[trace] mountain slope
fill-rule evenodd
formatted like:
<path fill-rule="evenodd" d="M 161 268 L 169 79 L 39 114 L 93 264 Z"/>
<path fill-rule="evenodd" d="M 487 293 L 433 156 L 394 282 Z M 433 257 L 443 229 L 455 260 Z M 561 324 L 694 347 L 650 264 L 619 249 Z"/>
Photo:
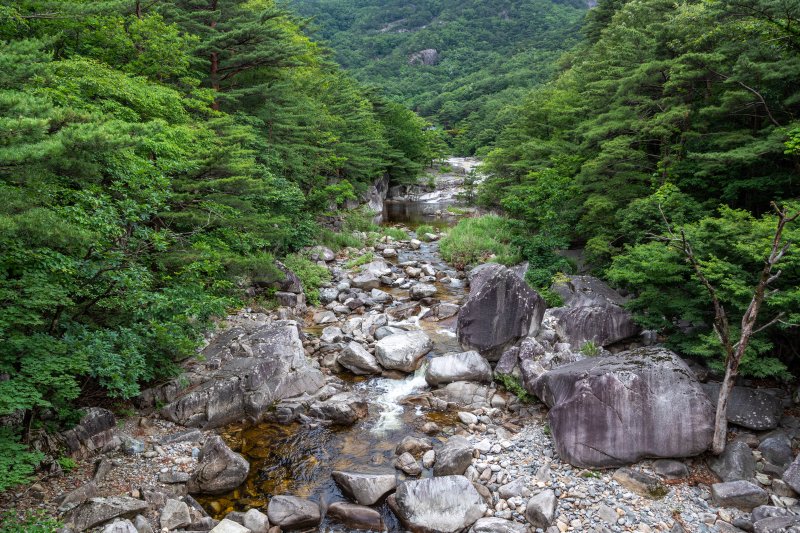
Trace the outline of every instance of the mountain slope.
<path fill-rule="evenodd" d="M 516 103 L 534 86 L 553 76 L 560 53 L 575 44 L 586 6 L 582 3 L 555 3 L 548 0 L 507 0 L 490 2 L 483 0 L 421 0 L 412 4 L 398 0 L 293 0 L 290 5 L 303 16 L 311 17 L 320 37 L 334 49 L 337 61 L 362 82 L 377 85 L 387 94 L 450 130 L 454 147 L 464 154 L 490 144 L 511 117 L 503 109 L 510 103 Z"/>

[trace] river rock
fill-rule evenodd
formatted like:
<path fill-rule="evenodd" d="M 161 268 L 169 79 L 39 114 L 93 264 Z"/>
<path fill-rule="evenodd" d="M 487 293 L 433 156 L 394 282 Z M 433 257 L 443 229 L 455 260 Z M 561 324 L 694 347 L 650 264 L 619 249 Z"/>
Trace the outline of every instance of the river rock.
<path fill-rule="evenodd" d="M 793 462 L 793 455 L 790 441 L 786 435 L 781 434 L 765 438 L 759 445 L 758 449 L 766 461 L 780 468 L 786 468 Z"/>
<path fill-rule="evenodd" d="M 653 469 L 655 473 L 664 478 L 670 480 L 681 479 L 689 476 L 689 470 L 686 464 L 680 461 L 665 459 L 661 459 L 653 462 Z"/>
<path fill-rule="evenodd" d="M 658 347 L 649 347 L 623 352 L 613 356 L 590 358 L 563 366 L 545 373 L 532 384 L 533 392 L 551 408 L 548 414 L 549 423 L 559 455 L 572 465 L 583 467 L 610 467 L 634 463 L 645 457 L 660 458 L 686 457 L 700 454 L 708 448 L 713 432 L 713 408 L 686 364 L 674 352 Z"/>
<path fill-rule="evenodd" d="M 249 510 L 244 514 L 243 521 L 243 525 L 249 529 L 253 533 L 266 533 L 269 531 L 270 527 L 269 521 L 267 515 L 255 508 Z"/>
<path fill-rule="evenodd" d="M 333 471 L 332 477 L 344 494 L 360 505 L 374 505 L 390 492 L 394 491 L 397 485 L 395 474 L 365 474 L 340 471 Z"/>
<path fill-rule="evenodd" d="M 160 526 L 169 530 L 181 528 L 188 526 L 191 522 L 191 518 L 188 505 L 181 501 L 174 499 L 168 499 L 160 514 Z"/>
<path fill-rule="evenodd" d="M 783 474 L 782 479 L 785 483 L 791 487 L 795 492 L 800 493 L 800 453 L 798 455 Z"/>
<path fill-rule="evenodd" d="M 499 487 L 498 492 L 501 498 L 507 500 L 510 498 L 516 497 L 527 498 L 531 496 L 531 492 L 526 485 L 522 477 Z"/>
<path fill-rule="evenodd" d="M 345 502 L 335 502 L 328 507 L 327 512 L 328 516 L 345 525 L 355 529 L 374 531 L 382 531 L 385 529 L 381 515 L 377 510 L 361 505 L 357 505 Z"/>
<path fill-rule="evenodd" d="M 319 508 L 316 503 L 298 497 L 281 495 L 282 496 L 275 496 L 270 500 L 267 513 L 270 524 L 280 526 L 283 530 L 302 529 L 317 526 L 321 519 Z"/>
<path fill-rule="evenodd" d="M 91 498 L 68 513 L 65 517 L 65 523 L 78 531 L 83 531 L 100 525 L 116 518 L 133 518 L 138 514 L 146 511 L 149 506 L 147 502 L 126 496 L 103 498 Z"/>
<path fill-rule="evenodd" d="M 484 517 L 475 522 L 469 533 L 527 533 L 527 528 L 522 524 L 501 518 L 491 517 Z"/>
<path fill-rule="evenodd" d="M 449 439 L 443 446 L 436 451 L 436 461 L 433 470 L 434 476 L 463 475 L 467 468 L 471 465 L 474 447 L 470 441 L 463 437 L 455 436 Z"/>
<path fill-rule="evenodd" d="M 634 321 L 632 315 L 622 307 L 614 306 L 592 306 L 590 307 L 581 307 L 559 308 L 551 311 L 552 315 L 556 318 L 555 329 L 561 339 L 571 344 L 576 351 L 587 343 L 591 342 L 598 346 L 607 346 L 639 334 L 641 329 Z"/>
<path fill-rule="evenodd" d="M 221 494 L 233 490 L 244 482 L 249 472 L 249 464 L 245 458 L 231 450 L 218 435 L 213 435 L 207 439 L 199 455 L 198 464 L 187 485 L 188 491 L 193 494 Z"/>
<path fill-rule="evenodd" d="M 600 279 L 592 276 L 568 276 L 552 284 L 550 289 L 560 296 L 564 306 L 571 307 L 601 306 L 606 307 L 623 306 L 629 299 L 622 296 Z"/>
<path fill-rule="evenodd" d="M 533 527 L 545 529 L 553 522 L 555 515 L 557 500 L 553 490 L 548 489 L 529 499 L 525 511 L 525 516 L 528 521 Z"/>
<path fill-rule="evenodd" d="M 341 365 L 357 375 L 379 374 L 382 371 L 375 357 L 371 354 L 360 344 L 354 341 L 350 341 L 347 345 L 336 361 Z"/>
<path fill-rule="evenodd" d="M 652 475 L 647 473 L 629 468 L 620 468 L 613 474 L 613 480 L 625 488 L 641 496 L 655 499 L 663 497 L 666 493 L 666 489 L 658 477 Z"/>
<path fill-rule="evenodd" d="M 209 533 L 252 533 L 247 527 L 232 520 L 226 518 L 219 522 Z"/>
<path fill-rule="evenodd" d="M 403 452 L 395 461 L 395 467 L 400 470 L 411 476 L 417 476 L 422 473 L 422 468 L 419 463 L 410 452 Z"/>
<path fill-rule="evenodd" d="M 425 283 L 417 283 L 410 288 L 409 294 L 412 300 L 419 300 L 425 298 L 434 296 L 437 292 L 437 288 L 433 285 Z"/>
<path fill-rule="evenodd" d="M 746 387 L 736 386 L 732 389 L 728 403 L 727 416 L 728 422 L 756 431 L 764 431 L 776 428 L 783 413 L 783 406 L 780 398 L 765 391 Z M 720 383 L 707 383 L 702 385 L 703 389 L 707 394 L 712 403 L 716 408 L 720 387 Z"/>
<path fill-rule="evenodd" d="M 426 533 L 430 532 L 453 533 L 469 527 L 482 517 L 487 508 L 485 503 L 471 482 L 465 476 L 445 476 L 405 482 L 399 486 L 396 494 L 390 497 L 390 505 L 406 528 L 415 533 Z"/>
<path fill-rule="evenodd" d="M 138 531 L 130 520 L 125 519 L 123 520 L 117 520 L 114 522 L 105 526 L 101 533 L 138 533 Z"/>
<path fill-rule="evenodd" d="M 329 421 L 337 425 L 351 425 L 363 418 L 368 414 L 368 405 L 366 401 L 353 392 L 348 391 L 336 394 L 326 400 L 319 400 L 312 403 L 309 408 L 309 415 L 316 418 Z"/>
<path fill-rule="evenodd" d="M 741 480 L 750 480 L 754 478 L 756 469 L 755 459 L 749 446 L 745 443 L 741 441 L 734 441 L 726 444 L 723 453 L 716 457 L 712 458 L 709 462 L 710 469 L 726 482 Z"/>
<path fill-rule="evenodd" d="M 445 401 L 456 405 L 461 408 L 475 409 L 489 407 L 491 399 L 494 394 L 494 390 L 485 385 L 470 382 L 461 381 L 450 383 L 442 388 L 432 391 L 432 395 Z"/>
<path fill-rule="evenodd" d="M 748 481 L 736 481 L 713 484 L 711 488 L 713 504 L 722 507 L 734 507 L 745 511 L 749 511 L 758 506 L 766 504 L 769 500 L 769 495 L 765 490 L 754 484 Z"/>
<path fill-rule="evenodd" d="M 361 269 L 362 272 L 371 274 L 376 277 L 379 278 L 383 276 L 389 276 L 391 273 L 391 268 L 383 259 L 378 259 L 362 266 Z"/>
<path fill-rule="evenodd" d="M 425 374 L 425 379 L 429 385 L 434 386 L 460 381 L 469 381 L 491 383 L 492 379 L 492 370 L 488 362 L 476 351 L 448 354 L 432 358 Z"/>
<path fill-rule="evenodd" d="M 352 278 L 351 282 L 352 286 L 364 290 L 378 289 L 381 285 L 380 277 L 370 272 L 362 272 Z"/>
<path fill-rule="evenodd" d="M 399 370 L 405 372 L 413 372 L 418 365 L 419 360 L 433 348 L 433 341 L 422 331 L 410 331 L 391 335 L 378 341 L 375 346 L 375 356 L 380 365 L 389 370 Z"/>
<path fill-rule="evenodd" d="M 778 517 L 767 517 L 752 524 L 754 533 L 795 533 L 800 530 L 800 516 L 780 516 Z"/>
<path fill-rule="evenodd" d="M 458 340 L 462 345 L 476 350 L 490 361 L 497 361 L 505 349 L 526 335 L 535 335 L 538 331 L 547 305 L 536 291 L 512 271 L 500 265 L 491 265 L 472 276 L 469 296 L 459 312 L 457 326 Z"/>
<path fill-rule="evenodd" d="M 185 426 L 214 428 L 245 419 L 252 421 L 261 420 L 272 405 L 283 399 L 316 392 L 324 383 L 324 376 L 316 365 L 306 358 L 296 321 L 276 321 L 250 330 L 244 327 L 234 327 L 215 337 L 202 353 L 208 361 L 216 360 L 220 362 L 218 370 L 206 370 L 207 366 L 197 365 L 184 374 L 192 386 L 188 388 L 175 381 L 148 395 L 152 401 L 167 399 L 167 404 L 160 412 L 164 418 Z"/>

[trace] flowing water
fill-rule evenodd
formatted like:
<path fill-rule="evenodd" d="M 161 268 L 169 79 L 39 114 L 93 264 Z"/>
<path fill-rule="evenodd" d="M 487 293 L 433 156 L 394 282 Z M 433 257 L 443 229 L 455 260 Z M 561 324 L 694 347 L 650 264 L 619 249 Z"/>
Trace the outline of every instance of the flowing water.
<path fill-rule="evenodd" d="M 290 424 L 264 423 L 251 427 L 228 427 L 224 435 L 228 443 L 251 462 L 250 474 L 244 485 L 227 495 L 204 499 L 200 502 L 218 519 L 233 510 L 244 511 L 250 508 L 264 508 L 273 495 L 288 494 L 311 499 L 320 503 L 323 509 L 332 502 L 346 499 L 331 478 L 331 471 L 343 470 L 371 473 L 396 473 L 393 464 L 396 445 L 407 435 L 423 436 L 421 428 L 428 421 L 436 422 L 440 427 L 455 426 L 455 413 L 430 412 L 402 400 L 427 389 L 422 366 L 415 374 L 399 379 L 376 377 L 365 379 L 346 374 L 339 376 L 366 393 L 369 405 L 369 415 L 351 427 L 333 427 L 322 424 Z M 422 321 L 418 316 L 407 319 L 410 325 L 424 330 L 435 343 L 429 357 L 460 350 L 455 333 L 455 318 L 439 322 Z M 404 250 L 399 253 L 398 262 L 414 260 L 431 263 L 437 270 L 452 270 L 440 259 L 437 243 L 426 243 L 418 250 Z M 438 300 L 460 303 L 467 294 L 462 284 L 438 284 Z M 380 508 L 387 530 L 393 532 L 402 529 L 384 502 Z M 346 527 L 324 520 L 319 531 L 349 531 Z M 391 210 L 387 210 L 386 224 L 408 221 Z M 407 291 L 391 290 L 394 296 L 407 296 Z M 318 334 L 318 329 L 309 329 L 309 333 Z M 429 220 L 421 219 L 417 223 L 429 223 Z M 427 470 L 422 477 L 432 475 Z"/>

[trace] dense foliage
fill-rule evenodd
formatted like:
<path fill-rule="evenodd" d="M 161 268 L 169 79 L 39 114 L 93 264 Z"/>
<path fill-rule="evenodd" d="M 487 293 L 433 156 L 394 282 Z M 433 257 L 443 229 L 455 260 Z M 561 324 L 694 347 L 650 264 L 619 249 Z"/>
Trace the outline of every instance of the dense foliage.
<path fill-rule="evenodd" d="M 769 0 L 668 1 L 660 0 L 602 0 L 586 17 L 583 42 L 561 60 L 564 69 L 553 82 L 534 90 L 515 111 L 516 120 L 505 129 L 484 165 L 491 175 L 479 192 L 481 204 L 500 207 L 525 224 L 535 246 L 550 242 L 549 249 L 582 246 L 591 267 L 639 295 L 632 305 L 644 324 L 667 333 L 674 344 L 690 354 L 720 355 L 710 330 L 710 304 L 678 254 L 652 239 L 666 232 L 666 223 L 685 230 L 726 299 L 730 316 L 742 311 L 767 250 L 766 240 L 775 217 L 756 218 L 769 209 L 769 201 L 787 202 L 800 194 L 798 139 L 800 102 L 800 38 L 795 28 L 800 20 L 800 3 Z M 770 297 L 763 323 L 776 312 L 796 310 L 798 273 L 792 259 L 783 269 L 781 296 Z M 790 320 L 769 329 L 751 353 L 790 353 L 797 330 Z M 774 359 L 752 357 L 743 370 L 758 376 L 782 372 Z"/>
<path fill-rule="evenodd" d="M 411 3 L 399 0 L 294 0 L 290 3 L 303 14 L 311 17 L 320 34 L 335 49 L 337 61 L 363 82 L 376 84 L 389 96 L 414 109 L 449 131 L 451 143 L 457 153 L 468 154 L 492 143 L 502 128 L 514 115 L 506 107 L 521 100 L 530 88 L 552 77 L 558 55 L 576 42 L 578 25 L 587 4 L 581 1 L 555 2 L 551 0 L 507 0 L 497 1 L 469 0 L 423 0 Z M 428 49 L 436 50 L 438 55 L 433 64 L 424 64 L 413 55 Z"/>
<path fill-rule="evenodd" d="M 175 372 L 177 362 L 192 354 L 210 320 L 238 303 L 248 284 L 273 282 L 279 274 L 273 258 L 314 242 L 320 235 L 315 216 L 358 196 L 374 178 L 387 174 L 398 180 L 411 180 L 433 155 L 425 122 L 410 111 L 370 94 L 324 58 L 326 53 L 302 33 L 300 21 L 269 0 L 154 1 L 0 0 L 0 235 L 0 417 L 10 417 L 19 434 L 0 433 L 0 490 L 22 479 L 39 456 L 23 454 L 14 441 L 72 418 L 85 397 L 130 398 L 144 384 Z M 296 261 L 311 282 L 321 274 Z"/>

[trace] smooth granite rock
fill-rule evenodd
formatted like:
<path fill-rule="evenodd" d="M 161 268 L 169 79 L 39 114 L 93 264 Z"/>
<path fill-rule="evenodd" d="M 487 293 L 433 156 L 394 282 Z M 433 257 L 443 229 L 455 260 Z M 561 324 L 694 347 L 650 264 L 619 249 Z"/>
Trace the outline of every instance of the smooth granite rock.
<path fill-rule="evenodd" d="M 432 358 L 426 371 L 425 378 L 429 385 L 434 386 L 460 381 L 491 383 L 492 379 L 492 370 L 488 362 L 476 350 L 467 352 L 446 354 L 441 356 Z"/>
<path fill-rule="evenodd" d="M 406 528 L 415 533 L 453 533 L 469 527 L 483 516 L 487 508 L 486 504 L 471 482 L 465 476 L 445 476 L 409 481 L 400 485 L 396 494 L 390 497 L 390 506 Z"/>
<path fill-rule="evenodd" d="M 236 488 L 244 482 L 249 472 L 249 464 L 246 459 L 239 454 L 232 451 L 224 442 L 220 436 L 215 435 L 208 438 L 199 455 L 198 464 L 187 485 L 188 491 L 193 494 L 222 494 Z"/>

